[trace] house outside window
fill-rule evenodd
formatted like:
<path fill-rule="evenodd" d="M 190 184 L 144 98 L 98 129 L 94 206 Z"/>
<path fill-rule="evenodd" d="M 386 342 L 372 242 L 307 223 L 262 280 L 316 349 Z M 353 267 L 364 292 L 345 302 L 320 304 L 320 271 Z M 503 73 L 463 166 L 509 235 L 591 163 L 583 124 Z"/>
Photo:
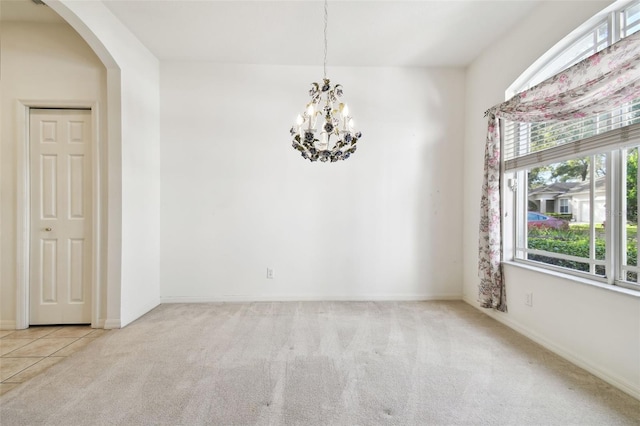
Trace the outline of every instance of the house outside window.
<path fill-rule="evenodd" d="M 586 277 L 604 283 L 640 290 L 637 279 L 638 225 L 637 212 L 638 148 L 640 144 L 640 100 L 599 116 L 582 118 L 568 122 L 528 123 L 504 122 L 503 127 L 503 162 L 504 178 L 512 185 L 504 185 L 505 199 L 514 201 L 505 204 L 506 216 L 514 218 L 507 226 L 513 227 L 513 249 L 505 255 L 517 262 L 524 262 L 534 266 Z M 521 92 L 554 75 L 640 29 L 640 0 L 622 3 L 583 33 L 567 48 L 553 58 L 533 76 L 513 91 Z M 540 221 L 538 215 L 543 215 L 554 220 Z M 565 224 L 561 227 L 555 220 L 564 220 Z"/>

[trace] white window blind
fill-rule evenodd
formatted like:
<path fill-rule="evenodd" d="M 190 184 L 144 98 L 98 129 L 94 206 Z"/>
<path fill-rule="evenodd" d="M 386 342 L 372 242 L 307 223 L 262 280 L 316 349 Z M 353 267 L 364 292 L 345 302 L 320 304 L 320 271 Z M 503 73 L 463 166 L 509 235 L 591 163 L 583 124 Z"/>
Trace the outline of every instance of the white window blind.
<path fill-rule="evenodd" d="M 622 146 L 627 144 L 629 140 L 640 138 L 640 99 L 626 106 L 604 114 L 567 121 L 535 123 L 521 123 L 505 121 L 503 125 L 503 155 L 506 170 L 514 170 L 523 169 L 533 165 L 542 165 L 572 157 L 579 153 L 587 155 L 598 151 L 607 146 Z"/>

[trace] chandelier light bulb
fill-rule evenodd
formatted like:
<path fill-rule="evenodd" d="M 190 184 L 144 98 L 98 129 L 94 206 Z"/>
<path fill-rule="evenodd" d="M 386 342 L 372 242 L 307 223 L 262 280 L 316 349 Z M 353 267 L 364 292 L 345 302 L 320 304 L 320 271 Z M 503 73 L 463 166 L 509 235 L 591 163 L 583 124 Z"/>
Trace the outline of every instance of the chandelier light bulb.
<path fill-rule="evenodd" d="M 300 114 L 298 114 L 296 120 L 296 124 L 297 126 L 301 126 L 304 122 L 304 120 Z"/>
<path fill-rule="evenodd" d="M 341 104 L 343 105 L 342 110 L 342 117 L 346 119 L 348 117 L 349 113 L 349 109 L 347 104 Z"/>

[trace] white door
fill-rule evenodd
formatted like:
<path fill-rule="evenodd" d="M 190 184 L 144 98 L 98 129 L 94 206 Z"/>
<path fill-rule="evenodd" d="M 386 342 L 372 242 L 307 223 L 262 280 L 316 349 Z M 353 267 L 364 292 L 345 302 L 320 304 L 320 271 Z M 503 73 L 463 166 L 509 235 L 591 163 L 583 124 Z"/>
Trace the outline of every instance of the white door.
<path fill-rule="evenodd" d="M 30 116 L 30 230 L 30 325 L 91 323 L 91 240 L 92 218 L 91 175 L 91 110 L 30 109 Z"/>

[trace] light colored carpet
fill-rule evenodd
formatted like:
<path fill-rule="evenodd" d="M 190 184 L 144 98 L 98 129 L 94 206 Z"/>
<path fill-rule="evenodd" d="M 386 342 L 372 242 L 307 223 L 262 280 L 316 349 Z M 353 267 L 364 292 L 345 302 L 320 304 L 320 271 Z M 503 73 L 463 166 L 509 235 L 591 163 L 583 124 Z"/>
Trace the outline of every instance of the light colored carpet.
<path fill-rule="evenodd" d="M 528 425 L 640 425 L 640 402 L 556 356 L 462 302 L 305 302 L 297 303 L 164 304 L 122 330 L 111 331 L 84 350 L 59 363 L 40 376 L 0 397 L 0 422 L 1 426 L 50 424 L 55 425 Z"/>

